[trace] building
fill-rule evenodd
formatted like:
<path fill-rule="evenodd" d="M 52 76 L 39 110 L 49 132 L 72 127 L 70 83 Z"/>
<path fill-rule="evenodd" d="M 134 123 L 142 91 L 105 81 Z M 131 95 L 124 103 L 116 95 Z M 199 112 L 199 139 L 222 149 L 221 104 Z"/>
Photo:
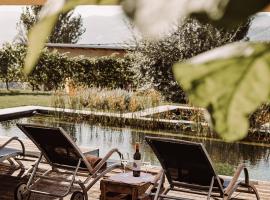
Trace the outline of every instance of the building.
<path fill-rule="evenodd" d="M 80 56 L 82 55 L 88 57 L 93 57 L 108 56 L 113 55 L 121 57 L 123 57 L 126 53 L 128 49 L 128 46 L 126 45 L 105 44 L 73 44 L 47 43 L 46 46 L 49 50 L 56 50 L 61 53 L 66 53 L 67 55 L 71 57 Z"/>

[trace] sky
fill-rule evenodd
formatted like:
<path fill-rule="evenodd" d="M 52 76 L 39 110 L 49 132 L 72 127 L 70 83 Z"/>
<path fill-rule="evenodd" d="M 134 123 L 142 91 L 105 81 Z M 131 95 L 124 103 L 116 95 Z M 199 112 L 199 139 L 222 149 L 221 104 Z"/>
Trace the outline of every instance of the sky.
<path fill-rule="evenodd" d="M 80 6 L 76 8 L 75 13 L 81 14 L 86 31 L 82 36 L 78 43 L 81 44 L 125 44 L 132 41 L 132 36 L 133 34 L 128 25 L 128 20 L 124 14 L 120 6 Z M 1 29 L 0 34 L 0 44 L 3 44 L 5 42 L 11 42 L 15 37 L 17 33 L 16 27 L 23 7 L 21 6 L 0 6 L 0 25 Z M 256 16 L 251 26 L 248 36 L 252 41 L 259 41 L 264 40 L 270 41 L 270 13 L 260 13 L 256 15 Z"/>
<path fill-rule="evenodd" d="M 81 14 L 86 32 L 82 36 L 78 43 L 81 44 L 125 44 L 132 40 L 132 32 L 128 25 L 128 20 L 120 6 L 78 6 L 74 12 Z M 15 37 L 18 31 L 16 27 L 20 17 L 21 11 L 22 13 L 23 6 L 0 6 L 0 27 L 4 27 L 0 33 L 0 44 L 3 44 L 5 42 L 11 42 Z"/>
<path fill-rule="evenodd" d="M 248 33 L 248 37 L 253 41 L 270 41 L 270 13 L 264 12 L 262 12 L 257 14 L 252 22 L 251 26 Z"/>

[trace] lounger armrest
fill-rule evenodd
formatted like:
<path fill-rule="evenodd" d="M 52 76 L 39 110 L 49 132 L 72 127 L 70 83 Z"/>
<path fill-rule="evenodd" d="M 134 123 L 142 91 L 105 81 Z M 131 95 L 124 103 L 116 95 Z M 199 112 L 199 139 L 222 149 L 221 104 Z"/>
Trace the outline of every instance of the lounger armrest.
<path fill-rule="evenodd" d="M 13 137 L 11 138 L 3 144 L 0 146 L 0 149 L 3 148 L 13 141 L 18 141 L 20 144 L 22 148 L 22 156 L 25 156 L 25 147 L 22 141 L 17 137 Z"/>
<path fill-rule="evenodd" d="M 157 186 L 159 181 L 160 181 L 161 178 L 164 173 L 164 171 L 162 168 L 155 177 L 153 181 L 151 183 L 150 187 L 146 190 L 145 195 L 148 196 L 151 194 L 153 189 Z"/>
<path fill-rule="evenodd" d="M 242 172 L 244 171 L 245 178 L 244 183 L 247 185 L 249 185 L 249 174 L 247 169 L 245 165 L 244 164 L 240 164 L 237 169 L 232 179 L 229 184 L 225 190 L 224 194 L 230 196 L 235 190 L 239 182 L 239 178 Z"/>
<path fill-rule="evenodd" d="M 111 156 L 115 153 L 117 153 L 119 156 L 121 160 L 122 156 L 122 155 L 120 151 L 116 148 L 115 148 L 111 150 L 110 150 L 101 161 L 97 164 L 95 168 L 93 168 L 93 172 L 91 173 L 94 173 L 101 169 L 102 167 Z"/>

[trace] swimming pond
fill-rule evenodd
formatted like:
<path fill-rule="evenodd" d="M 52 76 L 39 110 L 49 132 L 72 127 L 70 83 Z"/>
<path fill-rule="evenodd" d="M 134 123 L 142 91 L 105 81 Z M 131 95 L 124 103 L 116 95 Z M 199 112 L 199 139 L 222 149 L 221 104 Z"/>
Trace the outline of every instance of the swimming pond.
<path fill-rule="evenodd" d="M 241 163 L 245 163 L 250 171 L 250 178 L 270 181 L 270 145 L 265 145 L 257 143 L 226 143 L 218 139 L 212 139 L 195 136 L 191 134 L 180 134 L 161 131 L 153 131 L 132 129 L 128 127 L 124 128 L 110 127 L 106 127 L 98 125 L 89 124 L 87 121 L 58 118 L 50 116 L 38 114 L 31 117 L 0 122 L 0 136 L 18 136 L 25 139 L 27 137 L 17 128 L 16 123 L 26 123 L 41 124 L 51 126 L 60 126 L 66 130 L 75 139 L 77 144 L 83 146 L 89 146 L 95 148 L 99 148 L 101 156 L 105 155 L 110 149 L 117 147 L 127 158 L 128 155 L 131 159 L 134 152 L 134 144 L 138 141 L 141 145 L 142 156 L 144 161 L 150 161 L 152 165 L 158 165 L 158 161 L 148 145 L 144 141 L 145 136 L 154 136 L 175 138 L 203 143 L 215 165 L 218 172 L 225 175 L 232 175 L 234 169 Z"/>

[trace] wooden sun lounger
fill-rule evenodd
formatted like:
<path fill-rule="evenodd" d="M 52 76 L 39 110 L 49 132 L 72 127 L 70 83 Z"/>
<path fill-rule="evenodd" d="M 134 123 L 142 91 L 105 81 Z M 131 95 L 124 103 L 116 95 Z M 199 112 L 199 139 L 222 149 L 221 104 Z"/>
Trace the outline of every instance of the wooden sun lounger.
<path fill-rule="evenodd" d="M 225 200 L 230 199 L 235 191 L 253 193 L 256 199 L 260 199 L 259 195 L 255 187 L 250 183 L 248 171 L 244 164 L 240 165 L 239 166 L 231 180 L 226 180 L 222 178 L 216 173 L 210 158 L 207 152 L 202 144 L 193 142 L 164 138 L 150 137 L 146 137 L 146 141 L 151 147 L 158 159 L 164 171 L 161 177 L 161 180 L 156 181 L 156 192 L 153 193 L 153 188 L 151 188 L 147 191 L 149 196 L 154 196 L 154 200 L 163 198 L 168 199 L 187 199 L 184 198 L 168 195 L 168 192 L 173 191 L 185 192 L 197 194 L 206 194 L 208 199 L 216 196 Z M 169 185 L 164 191 L 161 189 L 166 175 Z M 239 180 L 241 172 L 243 172 L 245 177 L 244 181 Z M 158 181 L 160 182 L 157 186 Z"/>
<path fill-rule="evenodd" d="M 121 166 L 121 162 L 112 163 L 108 163 L 106 168 L 104 168 L 104 164 L 108 161 L 112 154 L 117 153 L 121 159 L 121 154 L 117 149 L 113 149 L 94 167 L 89 163 L 86 157 L 66 132 L 61 127 L 57 128 L 49 127 L 40 125 L 24 124 L 17 124 L 17 125 L 39 149 L 41 153 L 35 164 L 26 172 L 29 176 L 28 182 L 19 184 L 15 192 L 17 199 L 28 199 L 31 194 L 33 193 L 50 196 L 58 198 L 63 198 L 71 192 L 75 185 L 80 188 L 80 190 L 73 192 L 71 199 L 87 200 L 88 198 L 87 191 L 101 178 L 107 173 Z M 35 189 L 35 186 L 42 180 L 48 180 L 58 184 L 67 183 L 68 185 L 66 191 L 60 194 Z M 36 173 L 43 156 L 51 167 L 52 168 L 40 175 Z M 77 179 L 79 171 L 88 174 L 84 181 Z M 69 180 L 61 178 L 61 174 L 68 174 L 71 176 Z M 58 177 L 50 177 L 51 172 L 52 173 L 60 174 Z"/>

